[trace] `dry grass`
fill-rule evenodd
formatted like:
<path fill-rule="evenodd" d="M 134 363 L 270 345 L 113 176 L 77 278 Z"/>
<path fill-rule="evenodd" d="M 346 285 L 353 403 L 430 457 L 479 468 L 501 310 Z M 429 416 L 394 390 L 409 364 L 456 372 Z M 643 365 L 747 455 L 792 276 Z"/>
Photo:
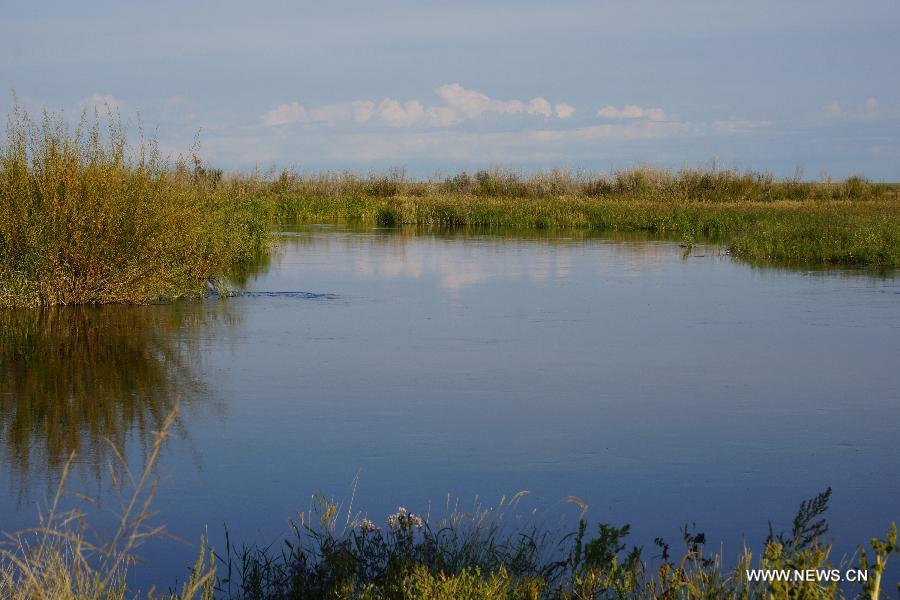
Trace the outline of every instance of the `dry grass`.
<path fill-rule="evenodd" d="M 114 534 L 107 540 L 93 540 L 86 513 L 78 508 L 63 509 L 64 500 L 69 496 L 65 488 L 74 454 L 66 464 L 56 492 L 45 513 L 40 514 L 37 527 L 8 534 L 0 547 L 0 598 L 7 600 L 115 600 L 138 597 L 138 593 L 127 586 L 128 569 L 136 559 L 136 552 L 147 539 L 161 535 L 165 528 L 152 524 L 151 504 L 155 495 L 157 482 L 155 471 L 162 447 L 176 419 L 177 407 L 168 416 L 157 433 L 141 473 L 133 476 L 119 448 L 112 446 L 123 468 L 110 470 L 118 489 L 130 491 L 124 495 Z M 163 596 L 171 600 L 212 599 L 215 571 L 211 552 L 202 541 L 201 550 L 191 575 L 179 594 Z M 117 473 L 124 473 L 124 480 L 118 478 Z M 145 596 L 153 598 L 152 590 Z M 82 502 L 90 501 L 80 496 Z"/>

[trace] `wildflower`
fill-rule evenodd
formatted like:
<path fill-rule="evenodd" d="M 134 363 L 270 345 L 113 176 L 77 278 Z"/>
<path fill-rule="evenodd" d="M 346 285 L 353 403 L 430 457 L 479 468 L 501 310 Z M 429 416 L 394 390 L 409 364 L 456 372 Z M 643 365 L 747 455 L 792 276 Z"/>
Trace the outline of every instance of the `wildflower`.
<path fill-rule="evenodd" d="M 368 519 L 361 519 L 358 525 L 361 532 L 374 532 L 380 530 L 375 523 Z"/>
<path fill-rule="evenodd" d="M 398 507 L 398 512 L 388 517 L 387 521 L 390 528 L 395 530 L 398 529 L 403 529 L 420 528 L 424 525 L 424 521 L 421 517 L 410 512 L 405 507 L 402 506 Z"/>

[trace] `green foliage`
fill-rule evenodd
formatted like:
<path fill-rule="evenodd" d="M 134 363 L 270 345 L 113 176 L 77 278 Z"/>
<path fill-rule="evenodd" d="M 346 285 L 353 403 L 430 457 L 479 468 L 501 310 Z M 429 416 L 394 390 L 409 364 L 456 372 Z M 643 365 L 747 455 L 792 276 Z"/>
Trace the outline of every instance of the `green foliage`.
<path fill-rule="evenodd" d="M 435 575 L 422 566 L 417 566 L 404 581 L 399 597 L 405 600 L 538 600 L 545 585 L 541 579 L 527 579 L 516 581 L 502 566 L 498 571 L 484 575 L 479 568 L 467 569 L 456 575 L 448 576 L 442 573 Z M 370 588 L 372 595 L 363 597 L 381 598 L 374 589 Z"/>
<path fill-rule="evenodd" d="M 579 527 L 569 561 L 570 577 L 568 584 L 559 590 L 561 599 L 581 600 L 605 598 L 626 598 L 628 594 L 635 591 L 641 569 L 639 548 L 635 547 L 626 555 L 621 555 L 627 545 L 622 541 L 628 534 L 631 528 L 627 524 L 620 528 L 602 523 L 598 524 L 598 536 L 586 542 L 584 541 L 587 525 L 583 518 L 579 523 Z"/>
<path fill-rule="evenodd" d="M 880 597 L 881 583 L 888 559 L 893 554 L 900 554 L 900 547 L 897 540 L 897 524 L 893 522 L 884 540 L 873 538 L 870 543 L 875 559 L 875 563 L 871 568 L 872 577 L 867 583 L 864 590 L 866 599 L 876 600 Z M 860 551 L 860 569 L 869 570 L 868 556 L 865 550 Z M 900 581 L 897 585 L 898 594 L 900 594 Z"/>

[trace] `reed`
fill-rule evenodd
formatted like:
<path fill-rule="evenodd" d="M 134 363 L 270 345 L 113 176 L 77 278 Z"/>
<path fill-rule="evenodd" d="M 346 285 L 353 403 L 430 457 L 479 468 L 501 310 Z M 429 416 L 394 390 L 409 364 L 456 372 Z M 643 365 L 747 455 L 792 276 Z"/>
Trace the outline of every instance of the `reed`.
<path fill-rule="evenodd" d="M 194 154 L 191 163 L 183 159 L 171 164 L 161 156 L 156 142 L 149 138 L 131 145 L 121 119 L 113 114 L 103 121 L 96 114 L 92 122 L 85 115 L 73 129 L 62 118 L 45 114 L 36 122 L 23 110 L 15 106 L 8 119 L 6 142 L 0 152 L 0 307 L 121 302 L 139 303 L 204 293 L 208 284 L 224 278 L 233 264 L 252 259 L 265 245 L 268 221 L 262 206 L 249 197 L 242 186 L 223 184 L 220 173 L 206 169 Z"/>

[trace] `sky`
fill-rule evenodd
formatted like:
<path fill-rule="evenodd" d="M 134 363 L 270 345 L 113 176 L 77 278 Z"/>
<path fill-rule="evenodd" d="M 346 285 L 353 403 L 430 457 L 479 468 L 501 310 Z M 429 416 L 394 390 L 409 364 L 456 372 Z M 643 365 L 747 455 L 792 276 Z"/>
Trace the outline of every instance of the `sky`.
<path fill-rule="evenodd" d="M 46 109 L 76 121 L 82 110 L 116 111 L 135 129 L 137 123 L 156 137 L 169 157 L 188 151 L 199 131 L 201 154 L 210 164 L 232 170 L 281 168 L 368 171 L 400 166 L 420 176 L 498 165 L 527 170 L 561 167 L 601 171 L 647 163 L 673 168 L 716 165 L 814 178 L 862 174 L 876 180 L 900 180 L 900 1 L 758 0 L 751 2 L 642 0 L 620 1 L 417 1 L 249 2 L 132 1 L 0 2 L 0 116 L 11 111 L 14 92 L 20 106 L 33 113 Z"/>

